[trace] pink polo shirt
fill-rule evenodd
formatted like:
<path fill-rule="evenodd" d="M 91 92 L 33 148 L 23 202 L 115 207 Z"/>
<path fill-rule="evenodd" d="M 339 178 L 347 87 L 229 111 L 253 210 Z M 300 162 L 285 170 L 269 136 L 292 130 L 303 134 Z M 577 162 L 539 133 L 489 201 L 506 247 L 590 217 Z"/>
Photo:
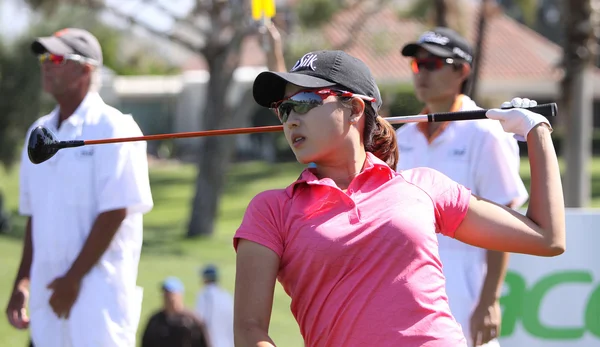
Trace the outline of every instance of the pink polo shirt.
<path fill-rule="evenodd" d="M 467 345 L 460 326 L 451 315 L 444 287 L 445 282 L 439 257 L 436 232 L 452 237 L 467 211 L 471 191 L 434 170 L 426 168 L 411 169 L 397 173 L 369 152 L 364 170 L 352 182 L 345 193 L 329 178 L 319 180 L 309 169 L 304 170 L 298 180 L 285 189 L 271 190 L 260 193 L 250 202 L 242 222 L 234 237 L 235 249 L 239 238 L 251 240 L 269 248 L 279 255 L 281 261 L 278 279 L 291 299 L 291 310 L 298 323 L 307 346 L 404 346 L 454 347 Z"/>

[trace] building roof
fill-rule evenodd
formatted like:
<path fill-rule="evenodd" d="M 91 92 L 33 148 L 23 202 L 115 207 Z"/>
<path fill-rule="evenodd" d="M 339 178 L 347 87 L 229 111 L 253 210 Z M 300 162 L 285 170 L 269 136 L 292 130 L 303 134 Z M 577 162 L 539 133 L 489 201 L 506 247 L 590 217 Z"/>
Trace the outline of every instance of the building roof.
<path fill-rule="evenodd" d="M 325 34 L 334 47 L 348 43 L 345 50 L 363 60 L 369 65 L 378 80 L 409 80 L 411 76 L 408 60 L 399 53 L 403 45 L 418 38 L 421 33 L 427 30 L 428 26 L 417 20 L 400 18 L 392 7 L 383 7 L 375 15 L 364 16 L 365 10 L 360 8 L 341 12 L 325 28 Z M 481 67 L 481 77 L 485 80 L 534 80 L 547 79 L 557 81 L 562 72 L 557 67 L 562 57 L 562 49 L 546 38 L 502 13 L 498 13 L 488 21 L 483 50 L 483 57 Z M 464 35 L 473 45 L 476 39 L 478 21 L 478 12 L 475 6 L 466 17 Z M 358 30 L 353 31 L 354 22 L 363 24 Z"/>

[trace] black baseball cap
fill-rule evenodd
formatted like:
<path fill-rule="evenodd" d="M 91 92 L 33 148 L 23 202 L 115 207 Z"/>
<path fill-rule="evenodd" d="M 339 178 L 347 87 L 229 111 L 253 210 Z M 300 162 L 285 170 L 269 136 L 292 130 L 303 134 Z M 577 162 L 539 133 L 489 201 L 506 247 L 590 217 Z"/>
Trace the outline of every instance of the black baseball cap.
<path fill-rule="evenodd" d="M 268 71 L 260 73 L 256 78 L 253 85 L 253 97 L 259 105 L 270 108 L 272 104 L 284 98 L 286 84 L 290 83 L 305 88 L 316 88 L 335 87 L 342 88 L 347 91 L 375 98 L 371 104 L 374 110 L 378 111 L 382 104 L 380 91 L 370 70 L 364 62 L 340 50 L 320 50 L 304 54 L 294 65 L 289 72 L 276 72 Z"/>
<path fill-rule="evenodd" d="M 473 49 L 466 39 L 452 29 L 444 27 L 438 27 L 430 31 L 423 33 L 416 42 L 412 42 L 407 44 L 402 48 L 401 52 L 403 56 L 415 56 L 419 48 L 423 48 L 433 55 L 444 58 L 461 59 L 472 65 L 473 60 Z"/>
<path fill-rule="evenodd" d="M 76 28 L 65 28 L 56 32 L 51 36 L 43 37 L 39 37 L 35 39 L 31 46 L 33 53 L 38 54 L 42 54 L 47 52 L 58 55 L 77 54 L 95 60 L 101 66 L 103 61 L 102 49 L 96 37 L 87 30 Z"/>

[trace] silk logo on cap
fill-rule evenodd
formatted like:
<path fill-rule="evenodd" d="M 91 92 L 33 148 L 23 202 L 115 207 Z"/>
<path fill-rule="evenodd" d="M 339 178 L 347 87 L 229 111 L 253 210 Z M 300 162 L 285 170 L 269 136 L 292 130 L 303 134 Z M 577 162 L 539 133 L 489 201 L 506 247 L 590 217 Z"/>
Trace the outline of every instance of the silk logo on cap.
<path fill-rule="evenodd" d="M 314 64 L 317 59 L 317 55 L 313 53 L 307 53 L 301 58 L 297 61 L 290 71 L 292 72 L 297 71 L 310 69 L 315 72 L 316 68 Z"/>

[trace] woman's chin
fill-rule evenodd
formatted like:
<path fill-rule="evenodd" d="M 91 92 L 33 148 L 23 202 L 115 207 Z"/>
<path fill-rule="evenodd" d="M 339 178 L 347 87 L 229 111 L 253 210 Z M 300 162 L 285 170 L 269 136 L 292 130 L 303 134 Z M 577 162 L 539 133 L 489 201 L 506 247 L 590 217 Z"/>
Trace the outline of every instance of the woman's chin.
<path fill-rule="evenodd" d="M 315 157 L 303 153 L 299 153 L 295 152 L 295 155 L 298 162 L 305 165 L 315 161 Z"/>

